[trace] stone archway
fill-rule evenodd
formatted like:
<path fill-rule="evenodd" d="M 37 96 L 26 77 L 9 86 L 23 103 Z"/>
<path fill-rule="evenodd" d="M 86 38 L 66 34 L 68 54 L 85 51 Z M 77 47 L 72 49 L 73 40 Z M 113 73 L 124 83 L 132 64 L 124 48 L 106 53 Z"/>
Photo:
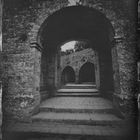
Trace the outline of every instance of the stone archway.
<path fill-rule="evenodd" d="M 94 64 L 90 63 L 91 62 L 86 62 L 85 65 L 84 63 L 80 69 L 79 74 L 79 83 L 88 82 L 95 83 L 95 71 Z"/>
<path fill-rule="evenodd" d="M 41 71 L 42 75 L 45 75 L 44 81 L 41 81 L 43 89 L 45 89 L 45 87 L 49 87 L 49 89 L 55 89 L 59 87 L 59 83 L 61 83 L 61 79 L 59 75 L 61 75 L 60 64 L 60 45 L 69 40 L 88 40 L 92 43 L 91 48 L 96 50 L 97 51 L 99 55 L 100 79 L 100 86 L 99 88 L 100 92 L 105 93 L 109 93 L 107 92 L 113 90 L 113 77 L 112 60 L 111 51 L 112 43 L 111 45 L 114 35 L 114 31 L 112 26 L 110 22 L 105 16 L 105 15 L 100 12 L 99 11 L 92 8 L 81 6 L 70 6 L 72 7 L 61 8 L 63 9 L 57 11 L 46 19 L 42 25 L 38 34 L 38 41 L 42 47 L 42 57 L 41 64 L 42 62 Z M 45 63 L 46 65 L 43 64 Z"/>
<path fill-rule="evenodd" d="M 63 70 L 61 76 L 61 80 L 62 84 L 70 83 L 74 83 L 75 81 L 75 73 L 72 67 L 68 66 L 66 66 Z"/>
<path fill-rule="evenodd" d="M 25 112 L 27 111 L 27 115 L 40 104 L 40 100 L 42 100 L 42 93 L 49 94 L 48 89 L 54 89 L 57 85 L 59 78 L 55 78 L 59 73 L 59 62 L 57 58 L 59 58 L 59 45 L 69 40 L 87 39 L 92 42 L 93 46 L 97 51 L 99 55 L 100 85 L 99 89 L 107 92 L 113 84 L 112 76 L 111 48 L 116 57 L 113 58 L 115 62 L 113 67 L 114 71 L 115 91 L 113 95 L 113 101 L 116 101 L 115 106 L 120 106 L 120 109 L 127 113 L 128 115 L 132 113 L 133 103 L 131 103 L 137 93 L 136 82 L 137 81 L 136 74 L 136 57 L 135 53 L 136 49 L 134 21 L 135 17 L 132 15 L 134 8 L 132 8 L 131 1 L 127 3 L 123 1 L 115 2 L 117 1 L 86 1 L 86 7 L 82 6 L 78 6 L 66 7 L 68 2 L 64 1 L 58 5 L 59 1 L 54 1 L 50 2 L 46 1 L 35 1 L 29 5 L 29 4 L 24 8 L 20 0 L 22 7 L 17 14 L 17 2 L 12 9 L 10 4 L 8 7 L 13 11 L 5 10 L 4 23 L 4 37 L 3 49 L 4 53 L 3 66 L 4 64 L 3 77 L 3 112 L 9 116 L 14 116 L 18 117 L 26 116 Z M 110 21 L 113 25 L 115 30 L 115 35 L 116 35 L 114 44 L 111 44 L 114 36 L 112 25 L 110 23 Z M 38 50 L 29 48 L 29 46 L 37 48 Z M 130 9 L 128 14 L 124 9 Z M 101 2 L 101 6 L 97 6 L 95 5 Z M 6 29 L 10 29 L 8 33 Z M 16 110 L 12 108 L 16 106 Z M 25 22 L 19 19 L 24 19 Z M 128 30 L 125 28 L 129 26 Z M 22 68 L 18 69 L 20 65 Z M 41 63 L 41 70 L 40 67 L 40 61 Z M 9 23 L 12 23 L 12 27 Z M 19 24 L 21 25 L 19 29 Z M 24 15 L 28 14 L 28 16 Z M 28 110 L 24 110 L 28 108 Z"/>

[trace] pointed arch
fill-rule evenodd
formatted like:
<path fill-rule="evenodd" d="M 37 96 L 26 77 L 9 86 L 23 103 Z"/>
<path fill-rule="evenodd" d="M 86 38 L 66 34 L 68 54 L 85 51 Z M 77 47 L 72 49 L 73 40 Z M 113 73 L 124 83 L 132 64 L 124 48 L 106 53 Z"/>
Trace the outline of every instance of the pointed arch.
<path fill-rule="evenodd" d="M 66 66 L 63 70 L 62 72 L 61 79 L 62 84 L 70 83 L 74 83 L 75 81 L 75 74 L 74 69 L 70 66 Z"/>
<path fill-rule="evenodd" d="M 79 74 L 79 82 L 81 83 L 86 82 L 90 82 L 95 83 L 95 71 L 94 64 L 90 62 L 85 62 L 87 63 L 84 63 L 80 69 Z"/>

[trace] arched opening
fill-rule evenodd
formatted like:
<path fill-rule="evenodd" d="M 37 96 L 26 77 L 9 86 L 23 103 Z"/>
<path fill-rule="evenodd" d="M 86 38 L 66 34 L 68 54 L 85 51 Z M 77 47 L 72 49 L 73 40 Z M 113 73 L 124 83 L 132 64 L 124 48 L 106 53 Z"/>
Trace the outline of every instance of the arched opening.
<path fill-rule="evenodd" d="M 71 41 L 67 42 L 63 44 L 60 48 L 61 48 L 60 57 L 60 62 L 61 76 L 60 74 L 61 80 L 61 86 L 66 84 L 69 83 L 75 83 L 76 79 L 76 74 L 74 70 L 76 69 L 75 61 L 77 60 L 73 59 L 73 57 L 75 54 L 75 45 L 76 41 L 74 40 Z"/>
<path fill-rule="evenodd" d="M 95 71 L 94 64 L 93 64 L 89 62 L 85 63 L 80 69 L 79 74 L 79 83 L 95 83 Z"/>
<path fill-rule="evenodd" d="M 61 78 L 62 84 L 70 83 L 74 83 L 75 81 L 75 73 L 72 67 L 68 66 L 67 67 L 66 66 L 62 72 L 62 76 L 61 74 L 62 77 Z"/>
<path fill-rule="evenodd" d="M 114 38 L 114 31 L 112 26 L 110 22 L 106 17 L 106 16 L 97 10 L 92 8 L 81 6 L 72 6 L 70 7 L 62 8 L 51 15 L 46 19 L 42 25 L 38 34 L 38 42 L 42 47 L 43 48 L 42 53 L 41 64 L 42 62 L 41 71 L 42 78 L 41 85 L 41 89 L 45 90 L 52 89 L 56 89 L 62 86 L 60 85 L 61 81 L 61 66 L 60 68 L 61 45 L 70 40 L 88 40 L 91 44 L 91 48 L 95 50 L 98 54 L 100 82 L 100 87 L 99 88 L 100 92 L 104 94 L 109 92 L 107 91 L 113 91 L 113 79 L 112 58 L 111 51 L 113 36 Z M 46 92 L 50 94 L 52 93 L 50 92 Z"/>

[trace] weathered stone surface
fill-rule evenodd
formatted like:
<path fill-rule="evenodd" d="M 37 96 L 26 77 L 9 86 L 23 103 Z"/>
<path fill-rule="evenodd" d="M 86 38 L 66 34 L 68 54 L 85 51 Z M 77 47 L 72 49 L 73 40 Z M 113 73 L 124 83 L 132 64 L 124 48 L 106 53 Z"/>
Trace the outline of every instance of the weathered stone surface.
<path fill-rule="evenodd" d="M 79 83 L 79 75 L 81 67 L 85 64 L 89 62 L 93 64 L 94 64 L 95 69 L 96 83 L 97 87 L 99 87 L 99 76 L 98 71 L 99 71 L 98 67 L 98 63 L 99 63 L 97 59 L 98 58 L 97 54 L 94 50 L 90 48 L 91 49 L 85 49 L 81 51 L 77 52 L 67 55 L 61 56 L 60 67 L 61 65 L 61 72 L 60 76 L 62 77 L 62 73 L 64 69 L 68 66 L 72 67 L 75 73 L 75 77 L 76 81 L 74 82 Z"/>
<path fill-rule="evenodd" d="M 79 71 L 80 67 L 85 63 L 87 62 L 91 62 L 91 63 L 95 64 L 95 52 L 91 49 L 84 49 L 84 50 L 70 54 L 71 55 L 65 55 L 61 57 L 61 66 L 62 70 L 68 65 L 72 67 L 73 67 L 74 70 L 77 71 L 75 70 Z"/>
<path fill-rule="evenodd" d="M 57 53 L 58 55 L 58 51 L 49 49 L 55 46 L 49 46 L 46 44 L 42 44 L 42 41 L 46 36 L 43 39 L 41 33 L 43 29 L 47 26 L 47 21 L 48 17 L 61 8 L 69 6 L 69 2 L 67 0 L 45 1 L 18 1 L 14 0 L 13 3 L 6 1 L 4 5 L 3 26 L 3 57 L 2 61 L 3 69 L 2 77 L 3 83 L 3 112 L 6 116 L 20 119 L 23 118 L 30 117 L 34 109 L 37 108 L 43 95 L 41 94 L 40 90 L 47 95 L 50 95 L 50 90 L 54 90 L 58 86 L 56 81 L 57 70 L 60 71 L 60 64 L 55 62 Z M 134 2 L 131 0 L 127 1 L 123 0 L 114 1 L 108 0 L 83 0 L 80 4 L 89 7 L 93 8 L 102 13 L 109 19 L 112 24 L 114 29 L 115 35 L 123 37 L 122 43 L 116 46 L 117 50 L 117 62 L 119 63 L 114 66 L 116 74 L 117 75 L 113 77 L 119 76 L 119 80 L 114 80 L 119 90 L 115 90 L 118 96 L 114 97 L 114 101 L 117 101 L 117 106 L 119 105 L 124 107 L 123 112 L 125 112 L 126 116 L 131 116 L 134 112 L 134 102 L 132 102 L 137 92 L 135 85 L 137 77 L 136 72 L 135 40 L 135 18 L 133 13 L 135 9 L 133 5 Z M 109 68 L 105 69 L 103 65 L 100 65 L 100 71 L 102 72 L 102 76 L 107 80 L 101 81 L 101 87 L 104 83 L 105 85 L 103 89 L 110 89 L 109 84 L 106 84 L 108 80 L 107 74 L 105 76 L 104 73 L 108 72 Z M 40 45 L 48 47 L 47 53 L 43 52 L 42 53 L 30 47 L 30 43 L 36 42 Z M 111 62 L 108 62 L 105 56 L 100 55 L 99 60 L 104 60 L 111 69 Z M 111 41 L 113 41 L 113 35 L 110 34 L 109 39 Z M 120 102 L 115 98 L 119 98 Z M 112 45 L 111 42 L 107 45 Z M 129 8 L 130 13 L 127 12 Z M 102 55 L 104 51 L 102 48 Z M 42 23 L 45 21 L 46 19 L 46 23 Z M 64 40 L 63 43 L 68 40 Z M 58 46 L 61 44 L 57 44 Z"/>

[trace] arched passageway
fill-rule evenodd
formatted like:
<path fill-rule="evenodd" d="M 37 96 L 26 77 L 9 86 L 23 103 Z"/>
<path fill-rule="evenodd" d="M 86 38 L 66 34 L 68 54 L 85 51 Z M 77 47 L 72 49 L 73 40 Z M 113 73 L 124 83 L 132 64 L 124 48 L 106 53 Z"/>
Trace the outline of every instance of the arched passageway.
<path fill-rule="evenodd" d="M 89 62 L 85 63 L 80 69 L 79 74 L 79 83 L 88 82 L 96 83 L 95 82 L 95 71 L 94 64 L 93 64 Z"/>
<path fill-rule="evenodd" d="M 92 8 L 81 6 L 73 6 L 69 7 L 63 8 L 55 12 L 46 19 L 42 25 L 39 31 L 38 36 L 38 42 L 43 49 L 42 50 L 42 57 L 41 64 L 42 62 L 41 71 L 42 75 L 44 75 L 41 82 L 42 84 L 42 90 L 46 87 L 50 89 L 55 89 L 61 87 L 60 82 L 61 84 L 61 79 L 60 74 L 61 76 L 60 63 L 60 57 L 61 45 L 71 40 L 86 40 L 90 42 L 91 42 L 91 48 L 97 51 L 99 55 L 98 62 L 99 60 L 99 68 L 100 86 L 99 88 L 100 92 L 104 94 L 109 92 L 108 91 L 113 91 L 113 79 L 112 58 L 111 51 L 112 45 L 112 41 L 114 37 L 114 31 L 110 21 L 106 17 L 106 16 L 97 10 Z M 93 72 L 91 73 L 94 73 L 94 69 Z"/>
<path fill-rule="evenodd" d="M 66 66 L 62 72 L 61 79 L 62 84 L 70 83 L 74 83 L 75 81 L 75 73 L 72 67 L 68 66 L 67 67 Z"/>

